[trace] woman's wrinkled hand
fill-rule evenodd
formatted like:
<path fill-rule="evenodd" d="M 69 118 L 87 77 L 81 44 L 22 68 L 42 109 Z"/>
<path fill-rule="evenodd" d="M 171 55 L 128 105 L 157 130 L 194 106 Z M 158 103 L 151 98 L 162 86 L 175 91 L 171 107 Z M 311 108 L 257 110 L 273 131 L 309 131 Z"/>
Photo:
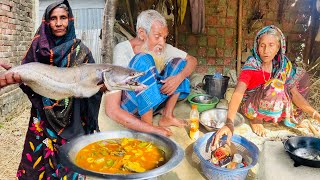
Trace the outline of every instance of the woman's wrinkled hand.
<path fill-rule="evenodd" d="M 11 73 L 0 73 L 0 88 L 4 87 L 11 84 L 19 83 L 21 82 L 21 78 L 19 74 L 17 73 L 9 72 Z M 1 63 L 0 62 L 0 66 L 6 69 L 7 70 L 11 68 L 11 66 L 7 64 Z"/>
<path fill-rule="evenodd" d="M 219 148 L 219 142 L 221 138 L 225 135 L 227 135 L 227 141 L 226 141 L 229 146 L 231 145 L 231 140 L 233 133 L 231 129 L 227 126 L 224 126 L 218 130 L 215 135 L 213 141 L 211 149 L 214 150 L 218 148 Z"/>
<path fill-rule="evenodd" d="M 107 92 L 108 90 L 104 83 L 103 82 L 98 84 L 96 84 L 100 87 L 99 91 L 103 93 Z"/>

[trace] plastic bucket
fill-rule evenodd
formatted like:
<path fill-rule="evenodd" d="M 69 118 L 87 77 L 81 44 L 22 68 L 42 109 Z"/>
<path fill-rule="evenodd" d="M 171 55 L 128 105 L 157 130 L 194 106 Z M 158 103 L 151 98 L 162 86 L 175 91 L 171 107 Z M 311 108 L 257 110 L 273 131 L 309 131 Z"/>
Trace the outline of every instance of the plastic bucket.
<path fill-rule="evenodd" d="M 224 76 L 221 78 L 216 78 L 212 75 L 205 75 L 202 81 L 204 84 L 204 89 L 206 92 L 208 94 L 214 97 L 216 97 L 220 99 L 223 99 L 228 86 L 228 84 L 230 77 L 226 76 Z"/>
<path fill-rule="evenodd" d="M 241 154 L 244 159 L 248 164 L 246 167 L 233 169 L 228 169 L 213 165 L 209 160 L 211 157 L 211 150 L 206 150 L 210 145 L 215 134 L 215 133 L 211 132 L 205 134 L 201 137 L 193 144 L 193 148 L 195 153 L 200 160 L 201 169 L 203 174 L 210 180 L 245 180 L 247 176 L 249 170 L 257 164 L 259 156 L 259 150 L 256 145 L 245 138 L 241 136 L 234 134 L 231 139 L 231 140 L 235 145 L 237 149 L 237 153 Z M 221 139 L 226 141 L 226 135 Z"/>

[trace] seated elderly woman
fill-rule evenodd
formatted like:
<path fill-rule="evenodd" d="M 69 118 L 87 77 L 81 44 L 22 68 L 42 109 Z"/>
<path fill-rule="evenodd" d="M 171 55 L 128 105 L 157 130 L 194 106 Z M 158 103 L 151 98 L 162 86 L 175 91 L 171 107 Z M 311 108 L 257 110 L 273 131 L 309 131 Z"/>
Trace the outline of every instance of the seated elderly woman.
<path fill-rule="evenodd" d="M 271 121 L 277 123 L 283 120 L 286 126 L 295 126 L 293 122 L 297 123 L 296 118 L 301 114 L 301 110 L 305 112 L 320 122 L 320 114 L 308 103 L 304 97 L 307 93 L 308 76 L 302 68 L 295 67 L 293 63 L 285 56 L 286 46 L 284 35 L 277 27 L 272 25 L 265 27 L 259 31 L 254 41 L 254 47 L 252 52 L 252 56 L 249 56 L 241 71 L 238 83 L 230 102 L 229 107 L 226 125 L 217 132 L 213 145 L 215 148 L 223 134 L 228 136 L 229 143 L 233 132 L 233 120 L 240 105 L 240 111 L 249 119 L 253 132 L 260 136 L 265 136 L 265 130 L 263 125 L 263 121 Z"/>

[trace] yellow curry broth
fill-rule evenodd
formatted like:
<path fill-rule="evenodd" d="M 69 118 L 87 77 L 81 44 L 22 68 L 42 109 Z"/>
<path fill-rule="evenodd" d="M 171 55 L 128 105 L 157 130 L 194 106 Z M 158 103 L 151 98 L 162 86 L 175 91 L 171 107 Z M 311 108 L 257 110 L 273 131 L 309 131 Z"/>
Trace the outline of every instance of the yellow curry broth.
<path fill-rule="evenodd" d="M 109 139 L 96 142 L 88 145 L 79 151 L 76 158 L 76 164 L 82 168 L 94 171 L 113 174 L 127 174 L 139 172 L 144 172 L 158 167 L 164 163 L 164 152 L 151 143 L 136 139 L 130 138 L 122 138 L 120 139 Z"/>

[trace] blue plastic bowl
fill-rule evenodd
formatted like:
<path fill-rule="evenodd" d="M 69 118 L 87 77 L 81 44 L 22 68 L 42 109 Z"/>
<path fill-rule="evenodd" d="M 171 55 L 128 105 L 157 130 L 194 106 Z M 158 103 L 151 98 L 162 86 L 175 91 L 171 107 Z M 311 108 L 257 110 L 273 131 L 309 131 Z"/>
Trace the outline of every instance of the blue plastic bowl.
<path fill-rule="evenodd" d="M 201 167 L 204 175 L 209 179 L 213 180 L 242 180 L 246 179 L 249 170 L 256 165 L 259 155 L 259 150 L 257 146 L 245 138 L 241 136 L 234 134 L 231 140 L 237 147 L 238 153 L 242 155 L 244 159 L 248 164 L 245 168 L 230 169 L 224 168 L 213 165 L 210 160 L 211 151 L 205 152 L 206 147 L 210 141 L 211 142 L 215 132 L 207 133 L 197 140 L 193 145 L 194 151 L 200 160 Z M 226 137 L 223 137 L 222 140 L 226 140 Z"/>

